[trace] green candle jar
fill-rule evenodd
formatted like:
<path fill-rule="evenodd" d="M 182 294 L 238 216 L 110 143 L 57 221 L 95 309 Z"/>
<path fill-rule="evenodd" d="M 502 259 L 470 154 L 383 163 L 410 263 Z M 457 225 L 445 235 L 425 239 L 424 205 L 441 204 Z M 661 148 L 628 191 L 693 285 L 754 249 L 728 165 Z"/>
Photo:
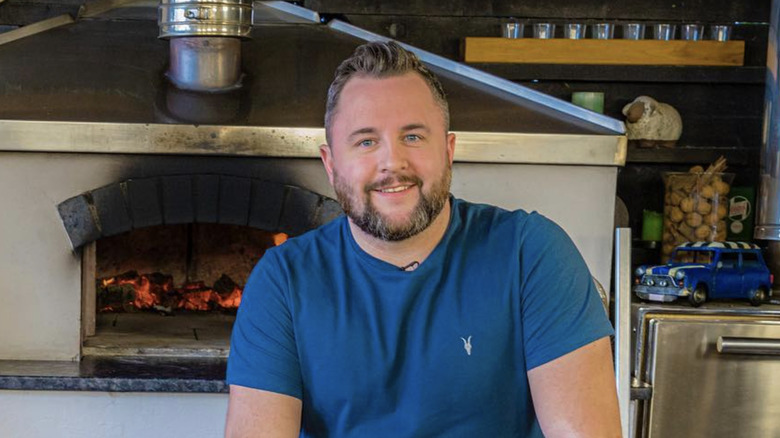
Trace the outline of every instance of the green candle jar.
<path fill-rule="evenodd" d="M 574 92 L 572 95 L 572 103 L 595 112 L 603 114 L 604 112 L 604 92 Z"/>
<path fill-rule="evenodd" d="M 655 241 L 657 242 L 662 240 L 663 224 L 663 214 L 659 212 L 648 210 L 643 210 L 643 221 L 641 238 L 645 241 Z"/>

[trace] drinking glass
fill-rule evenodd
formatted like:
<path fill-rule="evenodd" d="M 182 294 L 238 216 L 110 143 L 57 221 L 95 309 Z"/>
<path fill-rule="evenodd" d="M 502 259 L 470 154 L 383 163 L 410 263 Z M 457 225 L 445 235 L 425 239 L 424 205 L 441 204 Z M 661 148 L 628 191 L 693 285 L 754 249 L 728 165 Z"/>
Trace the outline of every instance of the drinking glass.
<path fill-rule="evenodd" d="M 549 23 L 535 23 L 533 26 L 533 34 L 534 38 L 543 39 L 549 39 L 554 38 L 555 28 L 555 24 Z"/>
<path fill-rule="evenodd" d="M 703 26 L 700 24 L 683 24 L 681 30 L 681 37 L 683 40 L 694 41 L 700 41 L 702 38 L 703 30 Z"/>
<path fill-rule="evenodd" d="M 510 38 L 515 39 L 523 37 L 524 25 L 523 23 L 513 22 L 507 22 L 503 24 L 502 31 L 502 36 L 505 38 Z"/>
<path fill-rule="evenodd" d="M 612 39 L 614 35 L 614 28 L 613 24 L 609 23 L 599 23 L 594 25 L 593 38 L 596 39 Z"/>
<path fill-rule="evenodd" d="M 580 39 L 584 38 L 586 32 L 587 26 L 586 24 L 572 23 L 567 23 L 564 28 L 564 37 L 568 39 Z"/>
<path fill-rule="evenodd" d="M 731 33 L 731 26 L 727 25 L 712 25 L 710 28 L 710 40 L 725 42 L 723 41 L 729 41 Z"/>
<path fill-rule="evenodd" d="M 627 23 L 623 25 L 623 39 L 636 40 L 644 39 L 645 35 L 645 28 L 646 28 L 644 23 Z"/>
<path fill-rule="evenodd" d="M 664 23 L 654 24 L 654 38 L 657 40 L 674 40 L 676 33 L 676 25 L 672 24 Z"/>

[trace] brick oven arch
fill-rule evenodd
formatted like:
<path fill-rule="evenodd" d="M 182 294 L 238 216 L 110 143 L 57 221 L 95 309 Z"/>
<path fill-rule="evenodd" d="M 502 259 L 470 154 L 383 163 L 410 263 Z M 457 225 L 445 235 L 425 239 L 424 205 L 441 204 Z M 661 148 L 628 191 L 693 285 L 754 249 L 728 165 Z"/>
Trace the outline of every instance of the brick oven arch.
<path fill-rule="evenodd" d="M 301 234 L 328 222 L 344 213 L 335 200 L 300 187 L 260 179 L 214 174 L 189 174 L 130 179 L 100 187 L 67 199 L 57 206 L 63 224 L 74 249 L 99 239 L 144 227 L 192 223 L 210 223 L 247 226 L 273 232 L 283 232 L 292 236 Z"/>

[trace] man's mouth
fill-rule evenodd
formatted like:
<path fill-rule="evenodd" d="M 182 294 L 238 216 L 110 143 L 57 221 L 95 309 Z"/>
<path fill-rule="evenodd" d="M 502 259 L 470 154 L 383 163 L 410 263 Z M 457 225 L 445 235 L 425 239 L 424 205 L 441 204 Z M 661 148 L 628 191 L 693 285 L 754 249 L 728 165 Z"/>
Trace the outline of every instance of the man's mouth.
<path fill-rule="evenodd" d="M 414 186 L 412 185 L 401 185 L 403 186 L 388 187 L 384 188 L 380 188 L 376 190 L 382 193 L 396 193 L 404 191 L 409 189 Z"/>

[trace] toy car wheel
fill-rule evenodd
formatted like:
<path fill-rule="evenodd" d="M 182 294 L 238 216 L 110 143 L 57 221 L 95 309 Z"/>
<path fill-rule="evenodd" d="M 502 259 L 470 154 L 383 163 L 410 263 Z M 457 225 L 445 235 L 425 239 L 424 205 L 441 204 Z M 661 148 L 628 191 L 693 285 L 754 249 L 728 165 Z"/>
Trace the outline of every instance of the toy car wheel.
<path fill-rule="evenodd" d="M 693 307 L 697 307 L 706 302 L 707 298 L 707 292 L 706 287 L 702 285 L 698 285 L 694 290 L 689 296 L 689 302 Z"/>
<path fill-rule="evenodd" d="M 767 294 L 766 295 L 766 290 L 762 287 L 757 289 L 751 294 L 750 301 L 751 305 L 755 306 L 759 306 L 760 305 L 765 301 Z"/>

